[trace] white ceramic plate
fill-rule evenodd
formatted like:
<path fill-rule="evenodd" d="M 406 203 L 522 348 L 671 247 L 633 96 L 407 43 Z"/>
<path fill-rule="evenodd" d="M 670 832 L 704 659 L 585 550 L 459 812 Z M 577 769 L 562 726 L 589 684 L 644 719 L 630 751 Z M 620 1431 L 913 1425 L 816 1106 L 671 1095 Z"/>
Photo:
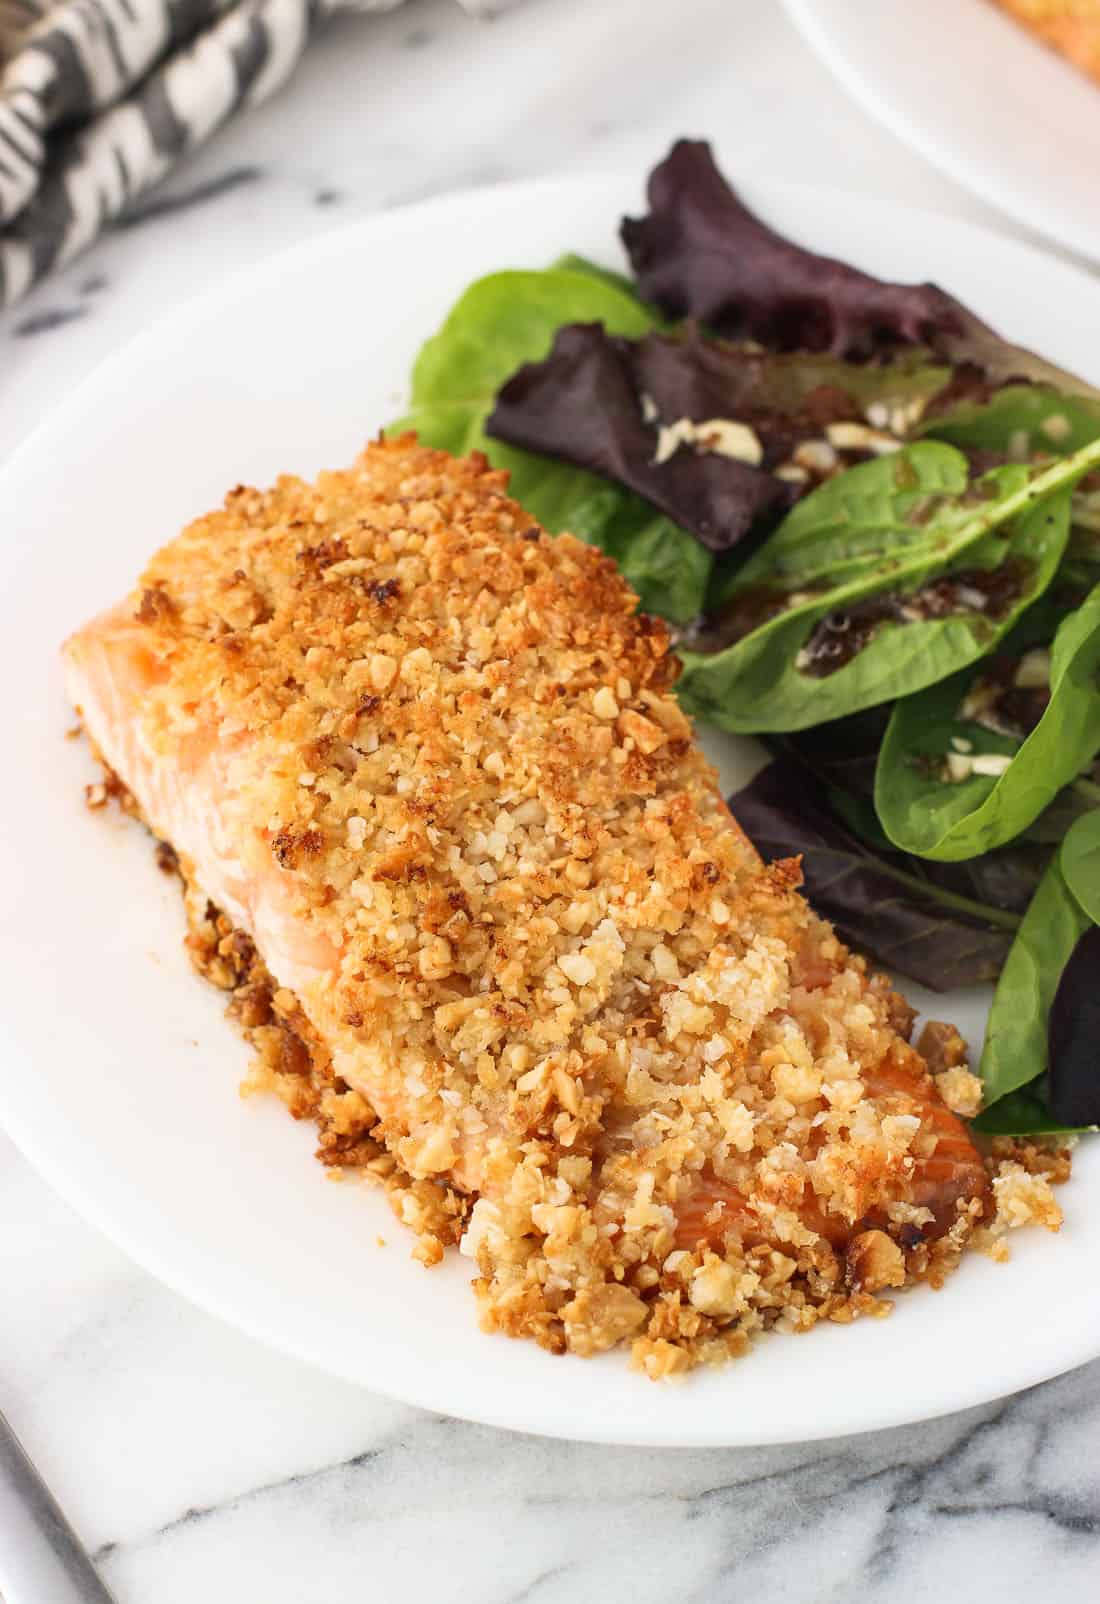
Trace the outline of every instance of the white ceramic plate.
<path fill-rule="evenodd" d="M 472 277 L 503 265 L 541 265 L 567 247 L 614 261 L 617 218 L 640 201 L 636 186 L 602 178 L 489 190 L 375 218 L 277 259 L 141 337 L 96 373 L 25 446 L 0 480 L 3 581 L 0 616 L 5 778 L 0 794 L 6 908 L 0 944 L 0 1116 L 28 1156 L 69 1200 L 157 1277 L 260 1339 L 364 1386 L 439 1410 L 512 1428 L 585 1439 L 666 1445 L 755 1443 L 813 1438 L 895 1424 L 982 1401 L 1070 1367 L 1100 1352 L 1100 1142 L 1081 1153 L 1061 1237 L 1023 1239 L 1009 1268 L 974 1257 L 942 1294 L 908 1293 L 892 1319 L 762 1342 L 751 1359 L 676 1387 L 658 1387 L 630 1372 L 623 1358 L 563 1359 L 478 1331 L 465 1260 L 425 1273 L 383 1199 L 358 1183 L 331 1184 L 311 1157 L 311 1135 L 272 1101 L 237 1099 L 247 1051 L 222 1016 L 222 1000 L 194 977 L 182 952 L 177 889 L 155 870 L 148 838 L 122 818 L 84 809 L 81 784 L 93 775 L 84 743 L 70 740 L 55 653 L 64 633 L 125 591 L 153 548 L 235 483 L 348 462 L 362 441 L 398 411 L 412 353 Z M 1098 291 L 1083 277 L 1024 248 L 956 223 L 820 191 L 750 188 L 749 197 L 781 229 L 888 277 L 932 275 L 1014 335 L 1100 378 L 1100 339 L 1088 350 Z M 731 784 L 756 760 L 751 743 L 713 742 Z M 982 998 L 952 999 L 950 1012 L 977 1035 Z"/>
<path fill-rule="evenodd" d="M 1100 88 L 986 0 L 785 0 L 786 8 L 823 61 L 866 110 L 946 174 L 1028 226 L 1095 259 L 1100 259 Z"/>

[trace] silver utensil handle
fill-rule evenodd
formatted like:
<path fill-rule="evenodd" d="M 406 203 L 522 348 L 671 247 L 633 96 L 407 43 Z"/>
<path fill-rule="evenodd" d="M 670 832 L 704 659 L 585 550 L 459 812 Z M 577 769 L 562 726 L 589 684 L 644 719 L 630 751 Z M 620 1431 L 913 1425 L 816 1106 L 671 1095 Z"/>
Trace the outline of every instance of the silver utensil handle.
<path fill-rule="evenodd" d="M 0 1595 L 7 1604 L 116 1604 L 100 1579 L 67 1520 L 2 1414 L 0 1414 Z"/>

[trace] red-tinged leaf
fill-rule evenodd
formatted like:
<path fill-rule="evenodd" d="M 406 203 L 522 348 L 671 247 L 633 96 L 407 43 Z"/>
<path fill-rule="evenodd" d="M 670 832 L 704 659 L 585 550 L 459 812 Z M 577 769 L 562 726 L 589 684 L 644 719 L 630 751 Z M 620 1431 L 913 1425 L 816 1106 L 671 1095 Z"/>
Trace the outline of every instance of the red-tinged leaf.
<path fill-rule="evenodd" d="M 1092 925 L 1081 934 L 1058 982 L 1048 1021 L 1048 1086 L 1050 1107 L 1057 1120 L 1068 1128 L 1100 1124 L 1100 926 Z"/>
<path fill-rule="evenodd" d="M 640 370 L 650 344 L 611 336 L 598 324 L 571 324 L 558 330 L 549 356 L 521 367 L 501 388 L 485 428 L 490 437 L 594 471 L 634 491 L 713 551 L 729 548 L 764 516 L 775 522 L 795 499 L 791 487 L 759 468 L 714 452 L 679 449 L 665 462 L 656 461 L 659 436 L 655 421 L 647 420 L 642 397 L 650 394 Z M 661 412 L 660 395 L 651 398 Z M 685 414 L 664 415 L 670 421 Z"/>
<path fill-rule="evenodd" d="M 972 364 L 986 380 L 999 384 L 1014 378 L 1049 384 L 1068 393 L 1096 395 L 1096 390 L 1024 349 L 1010 345 L 956 299 L 932 283 L 907 285 L 884 282 L 841 261 L 808 250 L 782 237 L 748 209 L 717 168 L 708 143 L 680 139 L 649 177 L 648 216 L 623 220 L 621 234 L 643 297 L 672 318 L 695 317 L 728 338 L 752 338 L 775 350 L 801 349 L 860 359 L 880 358 L 906 346 L 923 345 L 956 366 Z"/>
<path fill-rule="evenodd" d="M 939 991 L 995 979 L 1012 942 L 1017 920 L 997 909 L 986 910 L 969 899 L 918 879 L 906 866 L 907 860 L 876 852 L 845 826 L 829 808 L 822 789 L 802 765 L 782 757 L 765 768 L 748 787 L 730 798 L 730 809 L 766 860 L 802 854 L 805 896 L 819 913 L 831 921 L 846 941 L 883 964 Z"/>

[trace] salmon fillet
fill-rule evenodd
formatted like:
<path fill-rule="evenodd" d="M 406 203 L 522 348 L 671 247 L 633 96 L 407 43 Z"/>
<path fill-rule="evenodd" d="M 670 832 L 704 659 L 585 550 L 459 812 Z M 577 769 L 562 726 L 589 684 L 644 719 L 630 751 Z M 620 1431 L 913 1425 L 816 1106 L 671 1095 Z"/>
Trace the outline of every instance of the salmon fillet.
<path fill-rule="evenodd" d="M 338 1079 L 375 1111 L 374 1135 L 415 1183 L 449 1189 L 465 1200 L 464 1251 L 476 1260 L 484 1325 L 586 1355 L 631 1340 L 637 1362 L 656 1376 L 742 1350 L 753 1331 L 882 1309 L 875 1293 L 947 1266 L 987 1207 L 984 1164 L 907 1037 L 912 1013 L 799 897 L 797 861 L 764 866 L 729 813 L 671 690 L 678 669 L 663 625 L 643 615 L 611 560 L 570 536 L 548 537 L 506 494 L 507 477 L 477 455 L 458 461 L 406 438 L 371 445 L 349 471 L 234 492 L 155 556 L 132 595 L 72 637 L 63 649 L 70 692 L 97 751 L 133 794 L 151 831 L 172 845 L 189 879 L 252 941 L 276 985 L 291 993 Z"/>

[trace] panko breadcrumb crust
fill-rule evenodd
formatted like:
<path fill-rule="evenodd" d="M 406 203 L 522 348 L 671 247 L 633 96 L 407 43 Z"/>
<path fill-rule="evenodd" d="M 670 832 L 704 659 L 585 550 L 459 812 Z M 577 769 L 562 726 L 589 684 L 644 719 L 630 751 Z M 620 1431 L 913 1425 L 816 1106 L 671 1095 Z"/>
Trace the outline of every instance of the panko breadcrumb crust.
<path fill-rule="evenodd" d="M 277 876 L 283 908 L 325 957 L 320 978 L 292 993 L 269 975 L 251 937 L 217 912 L 181 850 L 195 962 L 234 997 L 230 1008 L 259 1050 L 254 1084 L 271 1084 L 297 1116 L 318 1119 L 324 1163 L 359 1167 L 383 1180 L 429 1265 L 455 1240 L 476 1263 L 483 1326 L 587 1356 L 627 1341 L 637 1365 L 656 1378 L 744 1352 L 755 1332 L 889 1312 L 882 1291 L 922 1279 L 939 1285 L 969 1240 L 990 1242 L 1004 1224 L 1060 1221 L 1048 1184 L 1069 1167 L 1037 1146 L 1014 1146 L 982 1164 L 943 1099 L 971 1113 L 975 1079 L 944 1037 L 925 1044 L 933 1069 L 907 1041 L 913 1013 L 803 902 L 797 860 L 763 865 L 735 822 L 671 692 L 678 668 L 663 624 L 643 615 L 612 561 L 568 535 L 549 538 L 506 495 L 506 478 L 478 455 L 457 460 L 404 439 L 372 444 L 349 471 L 235 492 L 155 557 L 132 600 L 160 673 L 140 709 L 143 738 L 159 764 L 177 765 L 200 727 L 231 732 L 236 768 L 223 819 L 250 873 Z"/>

